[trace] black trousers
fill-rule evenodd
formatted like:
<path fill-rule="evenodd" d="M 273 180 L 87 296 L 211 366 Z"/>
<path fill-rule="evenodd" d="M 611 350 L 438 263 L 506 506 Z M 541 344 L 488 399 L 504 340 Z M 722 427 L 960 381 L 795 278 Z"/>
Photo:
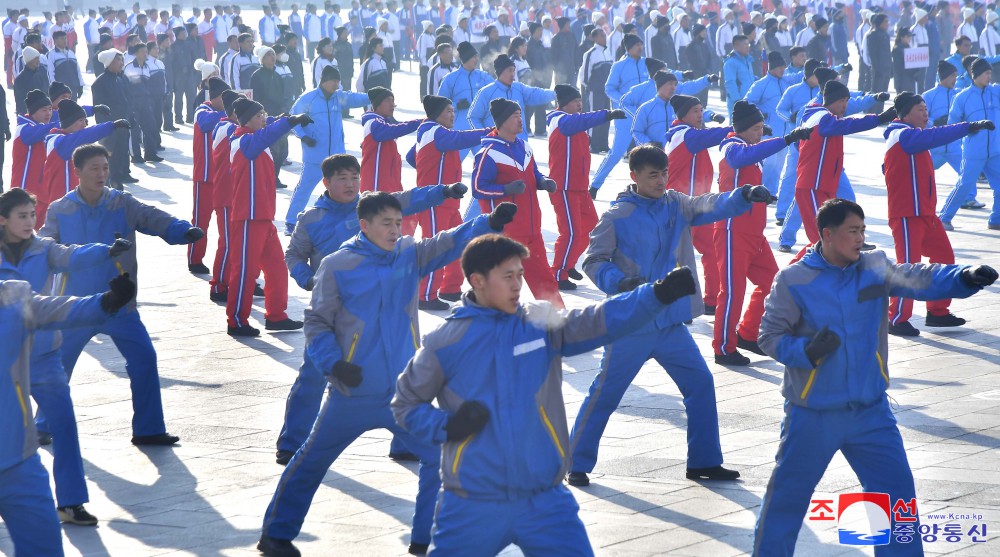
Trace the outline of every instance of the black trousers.
<path fill-rule="evenodd" d="M 174 85 L 174 113 L 175 121 L 179 122 L 183 120 L 183 114 L 186 107 L 187 114 L 187 122 L 192 124 L 194 116 L 194 110 L 198 102 L 197 95 L 197 84 L 193 81 L 190 83 L 181 82 Z"/>
<path fill-rule="evenodd" d="M 285 134 L 271 145 L 270 148 L 274 164 L 276 183 L 280 183 L 279 174 L 285 160 L 287 160 L 288 154 L 288 134 Z"/>
<path fill-rule="evenodd" d="M 137 105 L 134 110 L 134 122 L 138 124 L 137 128 L 133 128 L 133 148 L 134 154 L 139 155 L 135 138 L 135 132 L 138 131 L 141 138 L 142 149 L 146 156 L 150 156 L 155 155 L 160 142 L 160 129 L 156 124 L 156 119 L 155 115 L 157 106 L 150 99 L 145 102 Z"/>
<path fill-rule="evenodd" d="M 591 139 L 590 143 L 592 152 L 610 151 L 609 140 L 609 123 L 604 123 L 593 128 L 591 132 Z M 591 92 L 588 96 L 588 101 L 591 106 L 590 111 L 606 109 L 610 109 L 610 99 L 604 94 Z"/>
<path fill-rule="evenodd" d="M 110 151 L 111 155 L 109 163 L 110 179 L 118 189 L 121 189 L 121 179 L 130 174 L 129 141 L 129 130 L 125 129 L 115 129 L 112 134 L 101 141 L 104 146 Z"/>

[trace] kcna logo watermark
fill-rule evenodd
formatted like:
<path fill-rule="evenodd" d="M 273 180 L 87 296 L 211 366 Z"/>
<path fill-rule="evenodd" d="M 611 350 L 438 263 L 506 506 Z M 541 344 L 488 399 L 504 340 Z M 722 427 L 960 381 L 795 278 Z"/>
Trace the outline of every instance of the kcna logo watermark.
<path fill-rule="evenodd" d="M 894 503 L 887 493 L 862 492 L 841 494 L 830 499 L 815 498 L 811 500 L 807 520 L 812 521 L 837 521 L 839 543 L 843 545 L 866 546 L 887 545 L 891 543 L 912 543 L 919 534 L 924 543 L 944 542 L 949 543 L 969 542 L 984 543 L 987 539 L 987 527 L 982 514 L 938 512 L 925 515 L 918 527 L 918 513 L 916 500 L 896 499 Z"/>

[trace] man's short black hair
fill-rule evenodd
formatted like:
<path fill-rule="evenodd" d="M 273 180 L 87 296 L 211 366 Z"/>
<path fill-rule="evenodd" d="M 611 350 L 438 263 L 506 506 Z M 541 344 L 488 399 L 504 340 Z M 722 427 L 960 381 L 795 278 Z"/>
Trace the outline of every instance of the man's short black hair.
<path fill-rule="evenodd" d="M 865 217 L 863 210 L 857 203 L 844 199 L 836 198 L 825 201 L 817 213 L 817 227 L 821 234 L 824 229 L 829 228 L 835 228 L 841 225 L 845 220 L 849 214 L 855 214 L 863 220 Z"/>
<path fill-rule="evenodd" d="M 789 57 L 791 58 L 797 56 L 798 54 L 805 53 L 807 52 L 805 48 L 800 46 L 795 46 L 790 49 L 789 53 Z"/>
<path fill-rule="evenodd" d="M 735 35 L 732 39 L 732 44 L 735 45 L 736 43 L 743 42 L 748 42 L 749 38 L 745 35 L 740 34 L 742 35 Z"/>
<path fill-rule="evenodd" d="M 253 39 L 253 35 L 249 33 L 243 33 L 238 36 L 238 42 L 242 44 L 248 40 L 252 40 Z"/>
<path fill-rule="evenodd" d="M 37 202 L 35 195 L 21 188 L 13 188 L 8 191 L 0 195 L 0 217 L 9 218 L 12 210 L 17 207 L 24 205 L 30 204 L 34 206 Z"/>
<path fill-rule="evenodd" d="M 470 278 L 475 272 L 485 276 L 493 269 L 512 257 L 527 258 L 529 254 L 528 247 L 514 240 L 500 234 L 487 234 L 473 239 L 465 248 L 461 257 L 461 267 L 466 278 Z"/>
<path fill-rule="evenodd" d="M 397 211 L 402 212 L 401 204 L 397 198 L 389 193 L 384 191 L 374 192 L 370 191 L 362 194 L 357 205 L 357 215 L 359 219 L 371 222 L 378 214 L 387 209 L 393 209 Z"/>
<path fill-rule="evenodd" d="M 66 32 L 61 30 L 57 30 L 52 33 L 52 36 L 53 40 L 66 37 L 67 36 Z"/>
<path fill-rule="evenodd" d="M 662 170 L 667 168 L 668 164 L 668 158 L 663 148 L 653 143 L 646 143 L 635 147 L 629 153 L 628 158 L 630 171 L 634 172 L 638 172 L 647 167 L 651 167 L 657 170 Z"/>
<path fill-rule="evenodd" d="M 348 154 L 335 154 L 324 159 L 321 164 L 321 169 L 323 178 L 329 179 L 338 172 L 343 171 L 347 171 L 360 172 L 360 164 L 355 156 Z"/>
<path fill-rule="evenodd" d="M 73 165 L 77 169 L 82 169 L 89 160 L 97 156 L 102 156 L 110 160 L 110 152 L 103 145 L 96 143 L 82 145 L 75 149 L 72 156 Z"/>

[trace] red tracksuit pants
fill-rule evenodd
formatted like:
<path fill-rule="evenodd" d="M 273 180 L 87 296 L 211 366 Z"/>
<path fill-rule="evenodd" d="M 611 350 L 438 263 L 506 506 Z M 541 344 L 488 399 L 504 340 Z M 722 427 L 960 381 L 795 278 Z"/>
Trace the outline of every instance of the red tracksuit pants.
<path fill-rule="evenodd" d="M 278 322 L 287 318 L 288 271 L 285 265 L 283 252 L 277 231 L 272 221 L 254 221 L 239 220 L 230 222 L 230 233 L 231 239 L 229 289 L 226 309 L 229 327 L 238 327 L 248 323 L 253 300 L 256 276 L 262 271 L 265 279 L 265 319 Z"/>
<path fill-rule="evenodd" d="M 448 293 L 457 293 L 461 291 L 464 281 L 464 277 L 459 259 L 442 268 L 421 278 L 419 293 L 419 300 L 423 301 L 436 300 L 439 292 Z M 422 212 L 416 216 L 423 238 L 429 238 L 442 231 L 460 226 L 463 222 L 458 207 L 450 207 L 441 205 Z"/>
<path fill-rule="evenodd" d="M 206 232 L 206 237 L 188 245 L 188 265 L 202 264 L 206 252 L 208 239 L 207 234 L 213 210 L 213 195 L 214 189 L 211 182 L 193 181 L 193 213 L 192 224 Z M 217 214 L 217 220 L 221 220 L 221 214 Z M 222 228 L 220 223 L 220 234 Z"/>
<path fill-rule="evenodd" d="M 810 244 L 816 244 L 821 238 L 818 228 L 816 216 L 820 207 L 828 200 L 834 198 L 835 195 L 821 190 L 809 190 L 795 189 L 795 200 L 797 204 L 801 215 L 802 223 Z"/>
<path fill-rule="evenodd" d="M 895 245 L 897 263 L 920 263 L 922 256 L 926 256 L 931 263 L 955 264 L 954 253 L 948 237 L 939 218 L 935 215 L 915 217 L 895 218 L 889 220 Z M 890 323 L 895 325 L 909 320 L 912 315 L 913 299 L 893 297 L 890 299 L 889 314 Z M 929 301 L 926 304 L 928 314 L 939 316 L 948 315 L 951 299 Z"/>
<path fill-rule="evenodd" d="M 598 215 L 588 191 L 564 191 L 553 192 L 549 196 L 555 210 L 559 235 L 555 243 L 555 250 L 552 271 L 557 281 L 568 279 L 567 271 L 574 268 L 580 256 L 587 248 L 591 231 L 595 228 L 598 221 Z"/>
<path fill-rule="evenodd" d="M 714 236 L 714 224 L 696 226 L 691 228 L 694 248 L 702 255 L 701 263 L 703 268 L 704 282 L 703 294 L 704 303 L 708 306 L 716 306 L 719 293 L 720 278 L 719 273 L 719 266 Z"/>
<path fill-rule="evenodd" d="M 214 260 L 212 279 L 210 283 L 212 293 L 226 292 L 228 288 L 229 273 L 228 272 L 230 268 L 229 261 L 231 242 L 230 234 L 231 226 L 230 220 L 231 208 L 226 206 L 214 208 L 216 215 L 219 237 L 217 249 Z"/>
<path fill-rule="evenodd" d="M 738 335 L 748 341 L 757 341 L 764 308 L 764 299 L 769 293 L 778 268 L 769 244 L 763 235 L 752 234 L 748 235 L 724 227 L 715 229 L 715 242 L 718 258 L 718 266 L 721 277 L 714 327 L 713 347 L 716 355 L 732 353 L 736 348 Z M 742 311 L 748 280 L 756 286 L 751 296 L 750 303 L 738 324 Z"/>

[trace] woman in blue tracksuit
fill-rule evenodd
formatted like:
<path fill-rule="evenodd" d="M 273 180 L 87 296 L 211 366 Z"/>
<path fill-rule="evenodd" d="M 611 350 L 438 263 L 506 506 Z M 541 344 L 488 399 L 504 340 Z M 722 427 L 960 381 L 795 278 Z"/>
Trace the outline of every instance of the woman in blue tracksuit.
<path fill-rule="evenodd" d="M 914 483 L 898 427 L 886 395 L 890 379 L 888 367 L 888 296 L 897 296 L 925 300 L 969 297 L 997 279 L 997 272 L 988 267 L 972 268 L 954 265 L 893 264 L 882 251 L 860 252 L 864 239 L 864 214 L 860 206 L 848 200 L 832 199 L 821 207 L 816 217 L 822 238 L 801 260 L 779 271 L 766 304 L 758 342 L 763 351 L 785 366 L 781 390 L 786 404 L 776 461 L 755 526 L 754 556 L 791 556 L 814 490 L 836 452 L 841 451 L 867 492 L 889 493 L 891 503 L 915 499 Z M 909 543 L 894 542 L 876 547 L 876 555 L 924 555 L 919 534 Z M 908 523 L 917 530 L 919 523 Z"/>
<path fill-rule="evenodd" d="M 305 209 L 316 186 L 322 179 L 321 164 L 329 156 L 345 152 L 342 108 L 357 108 L 366 106 L 370 103 L 367 94 L 341 90 L 339 70 L 333 66 L 327 66 L 323 71 L 320 85 L 315 89 L 300 96 L 291 109 L 291 114 L 307 114 L 314 122 L 308 126 L 295 126 L 292 131 L 302 141 L 303 155 L 303 167 L 301 176 L 292 194 L 285 220 L 285 235 L 290 235 L 294 229 L 299 214 Z"/>

